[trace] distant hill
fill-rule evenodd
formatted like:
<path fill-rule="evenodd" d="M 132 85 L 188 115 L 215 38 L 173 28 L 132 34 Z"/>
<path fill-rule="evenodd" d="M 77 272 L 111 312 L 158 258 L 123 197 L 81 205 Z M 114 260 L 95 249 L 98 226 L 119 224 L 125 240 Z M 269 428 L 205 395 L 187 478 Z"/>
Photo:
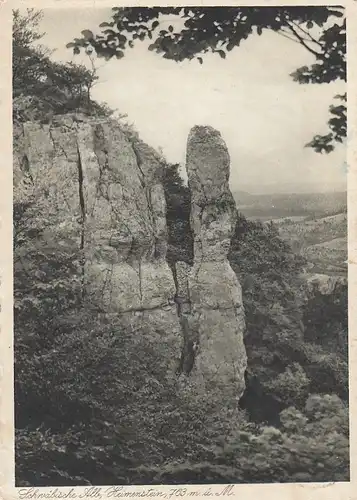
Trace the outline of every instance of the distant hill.
<path fill-rule="evenodd" d="M 305 257 L 310 264 L 307 270 L 311 273 L 321 273 L 331 275 L 346 275 L 347 271 L 347 212 L 325 217 L 315 218 L 310 217 L 299 221 L 287 219 L 282 219 L 276 222 L 279 228 L 280 235 L 291 244 L 293 250 Z"/>
<path fill-rule="evenodd" d="M 343 181 L 330 183 L 323 182 L 320 186 L 317 184 L 313 184 L 310 182 L 284 182 L 280 180 L 277 182 L 273 182 L 269 184 L 249 184 L 239 183 L 239 190 L 258 195 L 263 194 L 275 194 L 296 193 L 301 194 L 327 192 L 338 192 L 336 191 L 344 192 L 347 188 L 347 181 L 346 177 Z M 232 191 L 237 190 L 233 187 Z"/>
<path fill-rule="evenodd" d="M 255 219 L 268 220 L 289 217 L 320 217 L 331 214 L 346 212 L 347 208 L 347 193 L 343 191 L 339 192 L 317 193 L 263 194 L 261 195 L 251 194 L 245 191 L 237 191 L 233 193 L 238 208 L 246 217 Z"/>
<path fill-rule="evenodd" d="M 308 263 L 306 270 L 308 275 L 321 274 L 329 276 L 347 276 L 347 193 L 343 191 L 339 192 L 316 193 L 254 194 L 241 190 L 233 193 L 239 211 L 243 213 L 247 218 L 265 221 L 273 220 L 278 227 L 281 237 L 289 243 L 295 252 L 305 257 Z"/>

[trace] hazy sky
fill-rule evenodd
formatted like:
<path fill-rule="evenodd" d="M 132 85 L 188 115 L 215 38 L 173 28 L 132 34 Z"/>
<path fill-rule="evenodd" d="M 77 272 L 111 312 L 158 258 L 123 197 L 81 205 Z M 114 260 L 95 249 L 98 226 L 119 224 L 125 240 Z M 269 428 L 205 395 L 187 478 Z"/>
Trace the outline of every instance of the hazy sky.
<path fill-rule="evenodd" d="M 318 85 L 299 85 L 288 75 L 300 66 L 313 62 L 312 56 L 301 46 L 269 31 L 261 36 L 253 36 L 229 53 L 225 60 L 213 54 L 206 57 L 202 66 L 196 61 L 175 63 L 148 51 L 145 42 L 128 51 L 123 59 L 106 62 L 101 59 L 97 60 L 99 81 L 93 91 L 93 98 L 125 113 L 145 141 L 156 148 L 161 147 L 168 161 L 184 164 L 187 135 L 193 125 L 211 125 L 219 130 L 228 145 L 231 157 L 231 189 L 246 189 L 252 192 L 305 190 L 318 191 L 343 189 L 345 181 L 345 147 L 341 146 L 331 155 L 321 155 L 303 146 L 316 134 L 327 133 L 328 107 L 334 94 L 344 92 L 344 84 Z M 64 46 L 86 28 L 96 32 L 100 23 L 109 20 L 111 9 L 104 8 L 71 9 L 45 9 L 41 29 L 47 33 L 42 42 L 56 51 L 52 58 L 64 61 L 84 62 L 85 56 L 75 56 Z"/>

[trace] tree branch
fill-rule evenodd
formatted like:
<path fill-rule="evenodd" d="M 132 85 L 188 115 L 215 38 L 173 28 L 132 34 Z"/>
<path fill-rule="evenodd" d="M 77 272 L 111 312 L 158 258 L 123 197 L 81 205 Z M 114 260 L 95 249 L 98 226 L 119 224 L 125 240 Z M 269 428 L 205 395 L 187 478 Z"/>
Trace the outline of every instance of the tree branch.
<path fill-rule="evenodd" d="M 296 39 L 296 37 L 293 38 L 287 35 L 286 32 L 281 29 L 279 30 L 281 31 L 276 31 L 276 33 L 291 41 L 300 45 L 302 44 Z"/>
<path fill-rule="evenodd" d="M 308 45 L 307 44 L 303 37 L 299 34 L 289 22 L 287 22 L 286 25 L 297 39 L 299 40 L 300 44 L 304 46 L 310 53 L 317 57 L 321 57 L 321 53 L 318 52 L 313 49 Z"/>
<path fill-rule="evenodd" d="M 313 37 L 312 36 L 309 32 L 304 29 L 298 24 L 294 21 L 291 20 L 291 23 L 299 29 L 306 35 L 310 38 L 311 42 L 316 43 L 322 50 L 323 46 L 318 40 L 317 40 Z"/>

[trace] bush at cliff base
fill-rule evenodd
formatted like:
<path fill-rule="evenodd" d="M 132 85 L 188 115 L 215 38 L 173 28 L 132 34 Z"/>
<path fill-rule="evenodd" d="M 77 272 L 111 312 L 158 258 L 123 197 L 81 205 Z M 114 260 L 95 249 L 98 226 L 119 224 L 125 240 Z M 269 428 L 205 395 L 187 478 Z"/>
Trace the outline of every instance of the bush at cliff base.
<path fill-rule="evenodd" d="M 193 463 L 188 460 L 177 461 L 158 468 L 146 468 L 146 478 L 153 474 L 155 483 L 175 482 L 180 483 L 188 482 L 195 483 L 233 483 L 325 481 L 332 477 L 337 481 L 344 481 L 348 479 L 348 458 L 349 452 L 348 429 L 348 410 L 343 402 L 336 396 L 324 395 L 313 395 L 308 398 L 303 413 L 291 407 L 281 412 L 281 427 L 243 425 L 236 432 L 222 440 L 222 444 L 211 448 L 200 463 Z"/>

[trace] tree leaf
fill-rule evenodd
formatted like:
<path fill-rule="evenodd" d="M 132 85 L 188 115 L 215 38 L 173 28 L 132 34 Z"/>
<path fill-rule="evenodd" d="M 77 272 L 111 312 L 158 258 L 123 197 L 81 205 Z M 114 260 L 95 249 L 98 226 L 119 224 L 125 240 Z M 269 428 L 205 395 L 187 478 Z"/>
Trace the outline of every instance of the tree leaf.
<path fill-rule="evenodd" d="M 81 33 L 86 40 L 89 40 L 94 38 L 93 32 L 90 30 L 85 30 L 81 31 Z"/>
<path fill-rule="evenodd" d="M 110 29 L 105 29 L 103 32 L 104 34 L 109 35 L 114 35 L 116 34 L 114 30 Z"/>
<path fill-rule="evenodd" d="M 113 23 L 103 22 L 100 24 L 99 23 L 99 27 L 106 27 L 113 26 Z"/>

